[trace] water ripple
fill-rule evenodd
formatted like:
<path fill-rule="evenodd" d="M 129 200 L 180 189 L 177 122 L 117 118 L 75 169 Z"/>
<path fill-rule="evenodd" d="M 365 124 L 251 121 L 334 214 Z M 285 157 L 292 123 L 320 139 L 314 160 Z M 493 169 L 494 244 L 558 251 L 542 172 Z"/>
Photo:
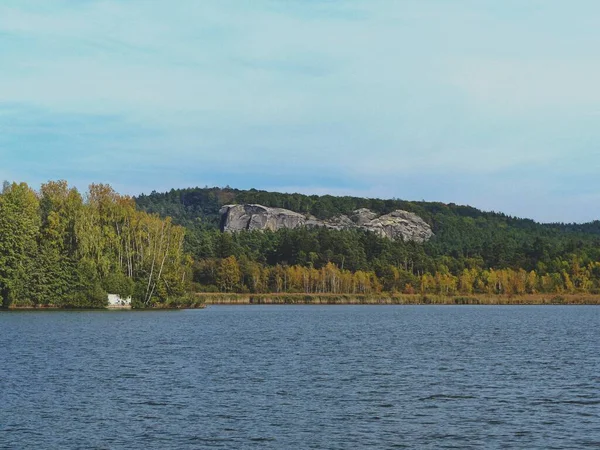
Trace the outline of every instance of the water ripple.
<path fill-rule="evenodd" d="M 0 449 L 40 448 L 181 449 L 214 448 L 243 449 L 279 449 L 416 448 L 423 449 L 534 448 L 600 448 L 600 355 L 596 348 L 600 338 L 600 307 L 581 307 L 256 306 L 250 307 L 212 307 L 203 311 L 153 312 L 0 312 Z"/>

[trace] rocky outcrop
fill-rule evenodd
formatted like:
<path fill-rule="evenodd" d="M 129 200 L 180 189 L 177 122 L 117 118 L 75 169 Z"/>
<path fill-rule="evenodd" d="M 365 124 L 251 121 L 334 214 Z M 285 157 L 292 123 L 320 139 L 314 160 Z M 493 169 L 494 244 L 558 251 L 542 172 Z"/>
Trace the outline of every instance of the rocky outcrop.
<path fill-rule="evenodd" d="M 359 226 L 362 226 L 367 224 L 378 217 L 378 215 L 372 211 L 366 208 L 360 208 L 362 209 L 355 210 L 351 216 L 351 220 Z"/>
<path fill-rule="evenodd" d="M 220 211 L 221 217 L 221 227 L 222 231 L 263 230 L 268 230 L 275 231 L 282 228 L 294 228 L 305 225 L 307 220 L 304 215 L 289 210 L 278 208 L 271 208 L 256 204 L 246 204 L 244 205 L 227 205 L 222 207 Z"/>
<path fill-rule="evenodd" d="M 309 215 L 305 215 L 281 208 L 271 208 L 256 204 L 247 204 L 243 205 L 226 205 L 221 210 L 221 230 L 231 232 L 250 230 L 269 230 L 274 231 L 284 228 L 292 229 L 302 226 L 315 227 L 322 226 L 337 230 L 357 228 L 365 229 L 378 235 L 393 240 L 400 240 L 422 242 L 429 240 L 434 235 L 429 225 L 420 217 L 416 214 L 401 210 L 397 210 L 385 215 L 380 216 L 366 208 L 359 209 L 353 212 L 351 216 L 341 215 L 328 220 L 321 220 Z"/>
<path fill-rule="evenodd" d="M 420 217 L 416 214 L 401 210 L 396 210 L 389 214 L 378 217 L 364 224 L 363 227 L 381 236 L 394 240 L 402 239 L 406 241 L 409 240 L 417 242 L 425 242 L 434 236 L 430 226 Z"/>

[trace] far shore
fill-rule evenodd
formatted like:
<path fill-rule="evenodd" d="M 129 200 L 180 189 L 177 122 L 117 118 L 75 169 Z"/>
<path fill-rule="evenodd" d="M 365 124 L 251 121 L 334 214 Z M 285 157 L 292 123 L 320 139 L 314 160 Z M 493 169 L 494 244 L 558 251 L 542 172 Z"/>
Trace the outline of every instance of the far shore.
<path fill-rule="evenodd" d="M 582 294 L 535 294 L 508 296 L 502 295 L 486 295 L 482 294 L 447 296 L 442 295 L 396 294 L 385 293 L 365 295 L 341 294 L 304 294 L 300 293 L 282 294 L 212 293 L 197 293 L 184 301 L 175 301 L 147 308 L 116 307 L 92 308 L 82 308 L 64 307 L 49 305 L 13 305 L 0 311 L 156 311 L 190 309 L 201 309 L 213 305 L 600 305 L 600 295 Z"/>
<path fill-rule="evenodd" d="M 295 304 L 318 305 L 600 305 L 600 295 L 578 294 L 534 294 L 513 296 L 495 295 L 459 295 L 453 296 L 409 294 L 392 294 L 386 293 L 366 295 L 340 294 L 246 294 L 227 293 L 199 293 L 195 295 L 206 305 L 274 305 Z"/>

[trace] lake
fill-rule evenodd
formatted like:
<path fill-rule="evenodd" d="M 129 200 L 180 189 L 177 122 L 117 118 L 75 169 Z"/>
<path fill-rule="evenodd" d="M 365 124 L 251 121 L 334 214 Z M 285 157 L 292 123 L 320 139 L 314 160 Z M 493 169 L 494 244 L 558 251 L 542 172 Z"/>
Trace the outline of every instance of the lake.
<path fill-rule="evenodd" d="M 0 449 L 146 448 L 316 449 L 403 448 L 433 449 L 506 448 L 542 449 L 600 448 L 600 307 L 586 306 L 213 306 L 204 310 L 95 312 L 31 311 L 0 313 Z"/>

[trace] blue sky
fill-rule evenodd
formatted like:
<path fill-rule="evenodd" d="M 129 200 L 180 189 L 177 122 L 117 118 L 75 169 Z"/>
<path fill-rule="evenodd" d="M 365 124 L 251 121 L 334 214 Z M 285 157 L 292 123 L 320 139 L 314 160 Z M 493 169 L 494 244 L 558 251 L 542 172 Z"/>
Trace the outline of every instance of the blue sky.
<path fill-rule="evenodd" d="M 595 0 L 176 0 L 3 0 L 0 4 L 0 179 L 26 181 L 36 186 L 49 179 L 66 179 L 82 189 L 91 182 L 109 182 L 122 193 L 135 194 L 178 187 L 215 185 L 313 193 L 345 194 L 460 203 L 544 221 L 582 222 L 600 218 L 600 70 L 598 21 L 600 2 Z"/>

